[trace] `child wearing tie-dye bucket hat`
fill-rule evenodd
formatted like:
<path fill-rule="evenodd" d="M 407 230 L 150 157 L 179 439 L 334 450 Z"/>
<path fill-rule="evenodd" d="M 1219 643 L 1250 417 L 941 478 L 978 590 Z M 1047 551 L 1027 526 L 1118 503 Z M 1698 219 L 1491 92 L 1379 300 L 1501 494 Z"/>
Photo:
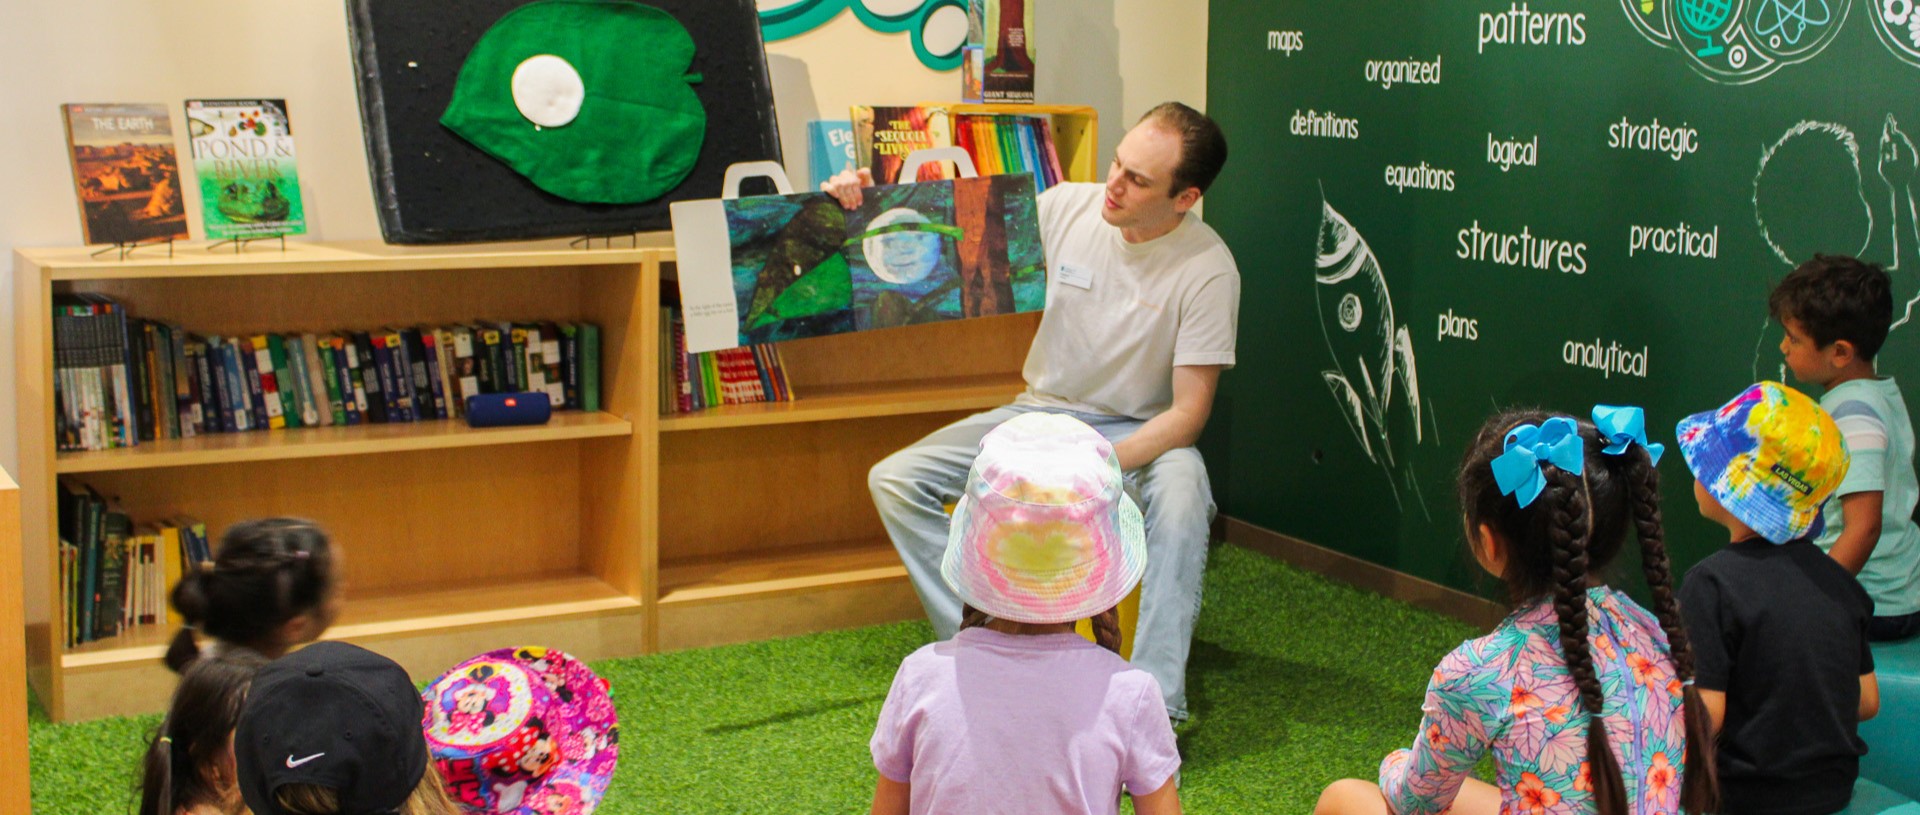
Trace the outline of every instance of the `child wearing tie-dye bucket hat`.
<path fill-rule="evenodd" d="M 1855 790 L 1859 756 L 1866 751 L 1856 725 L 1877 712 L 1879 695 L 1865 635 L 1874 605 L 1854 577 L 1813 543 L 1822 528 L 1821 506 L 1841 483 L 1849 467 L 1848 453 L 1836 422 L 1810 397 L 1777 382 L 1760 382 L 1719 408 L 1681 420 L 1677 433 L 1702 515 L 1729 529 L 1729 544 L 1689 570 L 1681 587 L 1682 611 L 1695 654 L 1697 688 L 1720 739 L 1717 765 L 1724 807 L 1728 813 L 1833 813 L 1847 806 Z"/>
<path fill-rule="evenodd" d="M 961 630 L 952 639 L 927 645 L 903 660 L 881 712 L 870 747 L 879 776 L 874 813 L 1024 811 L 1115 813 L 1123 787 L 1141 815 L 1179 812 L 1174 780 L 1180 761 L 1157 681 L 1120 658 L 1114 609 L 1141 579 L 1146 557 L 1141 511 L 1123 491 L 1122 475 L 1111 443 L 1086 424 L 1068 416 L 1034 411 L 1013 418 L 985 435 L 955 513 L 941 575 L 966 605 Z M 1092 618 L 1098 645 L 1074 633 L 1075 622 Z"/>

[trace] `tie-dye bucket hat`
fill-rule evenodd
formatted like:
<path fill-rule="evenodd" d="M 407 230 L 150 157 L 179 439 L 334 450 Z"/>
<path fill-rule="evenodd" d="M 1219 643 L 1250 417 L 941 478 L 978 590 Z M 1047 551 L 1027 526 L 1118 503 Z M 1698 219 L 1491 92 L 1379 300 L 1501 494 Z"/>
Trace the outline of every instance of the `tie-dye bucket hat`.
<path fill-rule="evenodd" d="M 1846 475 L 1850 460 L 1837 425 L 1815 400 L 1784 384 L 1769 381 L 1754 384 L 1720 408 L 1685 418 L 1677 426 L 1680 447 L 1692 475 L 1734 516 L 1771 542 L 1781 543 L 1818 534 L 1824 525 L 1820 508 Z"/>
<path fill-rule="evenodd" d="M 607 683 L 574 658 L 556 649 L 521 647 L 491 651 L 466 660 L 428 685 L 423 693 L 425 708 L 422 726 L 435 763 L 453 799 L 468 813 L 491 815 L 590 815 L 602 800 L 618 759 L 618 724 Z"/>
<path fill-rule="evenodd" d="M 997 619 L 1036 624 L 1070 622 L 1091 617 L 1117 605 L 1141 579 L 1146 561 L 1142 512 L 1124 492 L 1122 476 L 1112 444 L 1085 423 L 1065 415 L 1035 412 L 1020 415 L 991 430 L 984 438 L 955 511 L 942 567 L 943 577 L 965 603 Z"/>

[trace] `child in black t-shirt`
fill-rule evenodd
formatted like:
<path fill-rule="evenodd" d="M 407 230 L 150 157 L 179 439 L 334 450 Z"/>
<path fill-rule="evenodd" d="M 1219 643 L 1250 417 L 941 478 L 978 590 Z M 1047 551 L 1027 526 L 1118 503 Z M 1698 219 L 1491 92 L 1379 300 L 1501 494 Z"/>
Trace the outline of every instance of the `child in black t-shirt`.
<path fill-rule="evenodd" d="M 1878 713 L 1878 691 L 1865 632 L 1874 606 L 1866 593 L 1847 571 L 1810 542 L 1821 531 L 1820 507 L 1845 476 L 1849 459 L 1838 426 L 1811 398 L 1777 382 L 1754 384 L 1724 407 L 1683 419 L 1677 430 L 1702 515 L 1728 528 L 1732 542 L 1688 571 L 1680 590 L 1682 611 L 1694 652 L 1697 688 L 1720 738 L 1717 766 L 1725 813 L 1826 815 L 1844 809 L 1851 798 L 1865 744 L 1857 735 L 1857 723 Z"/>

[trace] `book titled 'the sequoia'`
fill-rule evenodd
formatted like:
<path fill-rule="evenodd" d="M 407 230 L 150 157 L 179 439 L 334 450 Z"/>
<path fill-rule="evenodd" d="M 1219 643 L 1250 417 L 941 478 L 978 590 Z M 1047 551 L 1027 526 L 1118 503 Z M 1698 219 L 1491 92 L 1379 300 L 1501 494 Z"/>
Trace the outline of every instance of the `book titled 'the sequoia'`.
<path fill-rule="evenodd" d="M 209 238 L 220 240 L 305 234 L 306 230 L 293 138 L 285 100 L 189 100 L 185 101 L 192 159 L 201 190 L 204 228 Z"/>
<path fill-rule="evenodd" d="M 84 241 L 88 243 L 130 243 L 188 238 L 180 177 L 169 117 L 163 104 L 67 104 L 62 106 L 82 220 Z"/>

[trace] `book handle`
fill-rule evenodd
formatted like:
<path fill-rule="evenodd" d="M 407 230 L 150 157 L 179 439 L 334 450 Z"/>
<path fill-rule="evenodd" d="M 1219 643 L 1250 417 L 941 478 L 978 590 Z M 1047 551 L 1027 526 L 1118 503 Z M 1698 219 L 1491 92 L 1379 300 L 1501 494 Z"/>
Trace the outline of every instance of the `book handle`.
<path fill-rule="evenodd" d="M 978 174 L 971 156 L 964 148 L 956 146 L 935 148 L 926 148 L 914 151 L 904 159 L 898 177 L 902 183 L 909 183 L 918 177 L 918 169 L 923 164 L 936 161 L 954 161 L 960 178 L 976 178 Z"/>
<path fill-rule="evenodd" d="M 722 198 L 726 200 L 739 199 L 739 188 L 742 181 L 748 178 L 761 177 L 770 179 L 775 185 L 777 192 L 782 195 L 789 195 L 793 193 L 792 186 L 781 164 L 768 160 L 736 163 L 729 166 L 723 179 Z"/>

